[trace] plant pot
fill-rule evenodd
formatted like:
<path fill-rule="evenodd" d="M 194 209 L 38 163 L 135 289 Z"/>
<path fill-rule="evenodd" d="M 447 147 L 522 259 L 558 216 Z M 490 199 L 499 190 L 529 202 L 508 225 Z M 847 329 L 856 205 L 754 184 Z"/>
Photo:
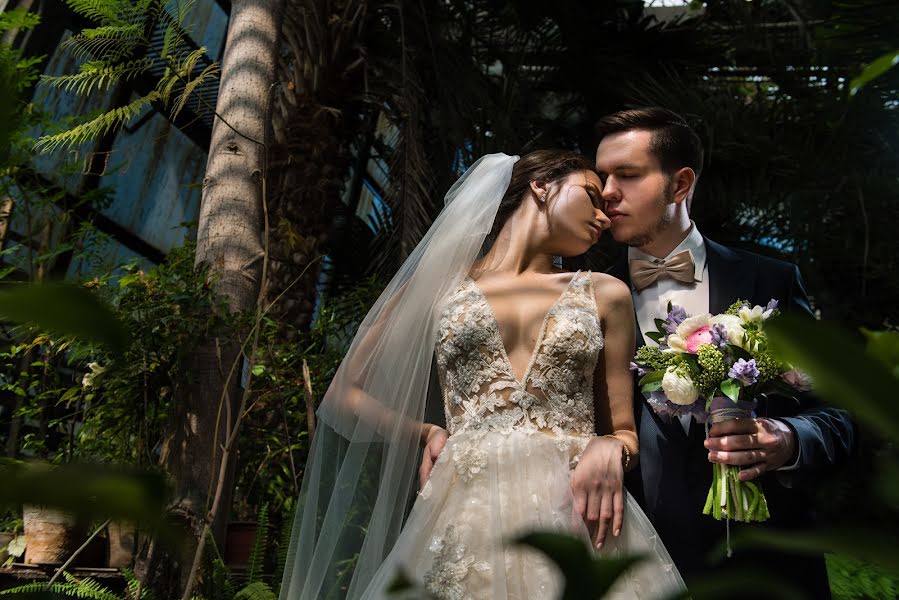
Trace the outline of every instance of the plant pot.
<path fill-rule="evenodd" d="M 31 564 L 61 565 L 83 543 L 87 536 L 86 528 L 71 515 L 58 510 L 37 506 L 30 506 L 26 505 L 23 512 L 24 532 L 26 540 L 25 562 Z"/>
<path fill-rule="evenodd" d="M 225 564 L 229 567 L 246 567 L 249 561 L 258 528 L 258 523 L 254 522 L 232 522 L 228 524 L 226 538 L 224 557 Z"/>
<path fill-rule="evenodd" d="M 108 566 L 114 568 L 129 567 L 132 563 L 136 548 L 136 529 L 133 523 L 117 521 L 111 521 L 107 527 L 108 541 Z"/>

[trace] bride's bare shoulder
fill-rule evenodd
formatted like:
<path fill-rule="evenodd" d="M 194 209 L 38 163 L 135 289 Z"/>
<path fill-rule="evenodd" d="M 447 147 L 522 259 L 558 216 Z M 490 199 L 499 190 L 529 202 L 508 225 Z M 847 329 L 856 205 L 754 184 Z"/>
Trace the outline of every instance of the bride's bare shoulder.
<path fill-rule="evenodd" d="M 619 279 L 611 275 L 604 273 L 591 273 L 597 302 L 600 307 L 617 308 L 627 308 L 632 307 L 632 301 L 631 292 L 629 286 Z"/>

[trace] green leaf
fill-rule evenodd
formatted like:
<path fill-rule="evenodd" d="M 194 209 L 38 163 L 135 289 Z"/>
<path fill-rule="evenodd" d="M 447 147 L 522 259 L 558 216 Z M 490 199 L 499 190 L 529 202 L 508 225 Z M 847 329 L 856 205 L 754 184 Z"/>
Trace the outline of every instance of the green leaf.
<path fill-rule="evenodd" d="M 878 360 L 873 360 L 865 351 L 863 345 L 847 333 L 833 325 L 791 315 L 782 315 L 769 321 L 767 327 L 772 352 L 783 360 L 805 371 L 813 379 L 815 391 L 829 403 L 852 411 L 856 417 L 892 439 L 899 440 L 899 404 L 893 400 L 899 381 L 885 365 Z"/>
<path fill-rule="evenodd" d="M 259 377 L 265 373 L 266 369 L 264 364 L 256 363 L 252 369 L 252 373 L 254 377 Z"/>
<path fill-rule="evenodd" d="M 727 347 L 736 360 L 741 358 L 747 361 L 753 358 L 751 354 L 746 350 L 741 347 L 731 344 L 727 344 Z"/>
<path fill-rule="evenodd" d="M 647 394 L 658 391 L 662 388 L 662 381 L 656 381 L 647 384 L 640 387 L 641 392 Z"/>
<path fill-rule="evenodd" d="M 257 581 L 249 584 L 243 588 L 234 596 L 234 600 L 278 600 L 278 598 L 267 584 L 262 582 Z"/>
<path fill-rule="evenodd" d="M 720 388 L 722 393 L 734 402 L 738 402 L 740 391 L 743 387 L 737 379 L 730 378 L 721 383 Z"/>
<path fill-rule="evenodd" d="M 648 373 L 641 378 L 638 384 L 641 388 L 646 385 L 652 383 L 657 382 L 661 382 L 664 377 L 666 370 L 657 370 Z"/>
<path fill-rule="evenodd" d="M 409 591 L 416 587 L 411 579 L 401 567 L 400 567 L 387 587 L 386 591 L 388 595 L 393 595 Z"/>
<path fill-rule="evenodd" d="M 8 543 L 7 548 L 7 553 L 19 559 L 23 555 L 26 547 L 26 541 L 24 535 L 20 535 L 15 537 Z"/>
<path fill-rule="evenodd" d="M 774 548 L 786 551 L 819 555 L 823 552 L 834 552 L 851 556 L 879 567 L 895 577 L 899 577 L 899 554 L 895 550 L 899 545 L 899 539 L 891 532 L 859 525 L 813 531 L 781 531 L 759 528 L 740 528 L 732 539 L 733 548 Z"/>
<path fill-rule="evenodd" d="M 867 337 L 867 345 L 866 350 L 869 355 L 879 360 L 888 368 L 892 370 L 893 375 L 899 378 L 899 332 L 893 331 L 874 331 L 862 328 L 862 333 Z"/>
<path fill-rule="evenodd" d="M 653 341 L 657 343 L 661 342 L 660 341 L 664 336 L 664 334 L 659 332 L 649 332 L 644 335 Z"/>
<path fill-rule="evenodd" d="M 569 535 L 551 532 L 532 532 L 517 538 L 513 543 L 529 546 L 540 551 L 556 564 L 565 578 L 565 588 L 562 600 L 593 600 L 604 595 L 621 575 L 636 563 L 643 559 L 639 556 L 628 556 L 612 558 L 597 558 L 589 547 L 580 539 Z"/>
<path fill-rule="evenodd" d="M 723 598 L 738 597 L 744 597 L 746 590 L 751 590 L 754 597 L 770 600 L 805 600 L 806 596 L 790 582 L 769 574 L 747 569 L 724 566 L 715 570 L 713 575 L 700 575 L 687 578 L 685 582 L 689 591 L 676 592 L 664 600 L 719 600 Z"/>
<path fill-rule="evenodd" d="M 860 74 L 851 80 L 849 88 L 851 97 L 855 95 L 861 90 L 860 89 L 878 77 L 882 75 L 897 64 L 899 64 L 899 50 L 893 50 L 879 57 L 865 67 Z"/>
<path fill-rule="evenodd" d="M 152 528 L 157 527 L 160 536 L 171 542 L 178 539 L 164 523 L 168 498 L 168 489 L 162 474 L 106 466 L 81 464 L 61 466 L 52 466 L 45 463 L 25 462 L 0 458 L 0 506 L 38 505 L 58 508 L 84 518 L 104 520 L 110 518 L 145 523 Z"/>
<path fill-rule="evenodd" d="M 111 309 L 93 293 L 79 286 L 60 284 L 8 284 L 0 286 L 0 318 L 18 323 L 30 323 L 59 335 L 70 335 L 84 341 L 102 344 L 115 354 L 123 354 L 129 343 L 129 335 Z"/>

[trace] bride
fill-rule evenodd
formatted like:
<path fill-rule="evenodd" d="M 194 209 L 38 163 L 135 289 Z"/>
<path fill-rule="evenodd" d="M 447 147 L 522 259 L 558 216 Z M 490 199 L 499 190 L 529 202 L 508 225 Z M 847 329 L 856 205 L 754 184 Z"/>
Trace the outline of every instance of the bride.
<path fill-rule="evenodd" d="M 585 157 L 566 151 L 535 151 L 520 159 L 496 153 L 479 159 L 448 192 L 444 210 L 366 316 L 318 411 L 319 421 L 306 469 L 281 589 L 281 600 L 324 598 L 387 598 L 389 586 L 401 571 L 437 599 L 538 599 L 559 597 L 563 586 L 557 571 L 540 553 L 509 543 L 518 535 L 533 530 L 556 530 L 580 537 L 601 555 L 640 554 L 645 558 L 617 582 L 612 597 L 654 599 L 683 588 L 682 579 L 646 517 L 622 487 L 623 471 L 635 466 L 639 454 L 632 409 L 632 378 L 628 368 L 635 337 L 630 290 L 606 274 L 566 273 L 554 267 L 553 256 L 579 256 L 595 243 L 610 221 L 601 211 L 601 182 Z M 408 503 L 416 478 L 422 484 L 409 513 Z"/>

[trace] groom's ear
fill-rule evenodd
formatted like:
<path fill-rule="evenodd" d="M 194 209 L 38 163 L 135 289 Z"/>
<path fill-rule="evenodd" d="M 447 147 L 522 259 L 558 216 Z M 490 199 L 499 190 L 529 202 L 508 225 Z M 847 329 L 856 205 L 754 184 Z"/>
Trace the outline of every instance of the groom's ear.
<path fill-rule="evenodd" d="M 685 202 L 689 211 L 696 179 L 696 172 L 691 168 L 685 167 L 676 171 L 671 178 L 671 185 L 673 189 L 673 202 L 679 204 Z"/>

